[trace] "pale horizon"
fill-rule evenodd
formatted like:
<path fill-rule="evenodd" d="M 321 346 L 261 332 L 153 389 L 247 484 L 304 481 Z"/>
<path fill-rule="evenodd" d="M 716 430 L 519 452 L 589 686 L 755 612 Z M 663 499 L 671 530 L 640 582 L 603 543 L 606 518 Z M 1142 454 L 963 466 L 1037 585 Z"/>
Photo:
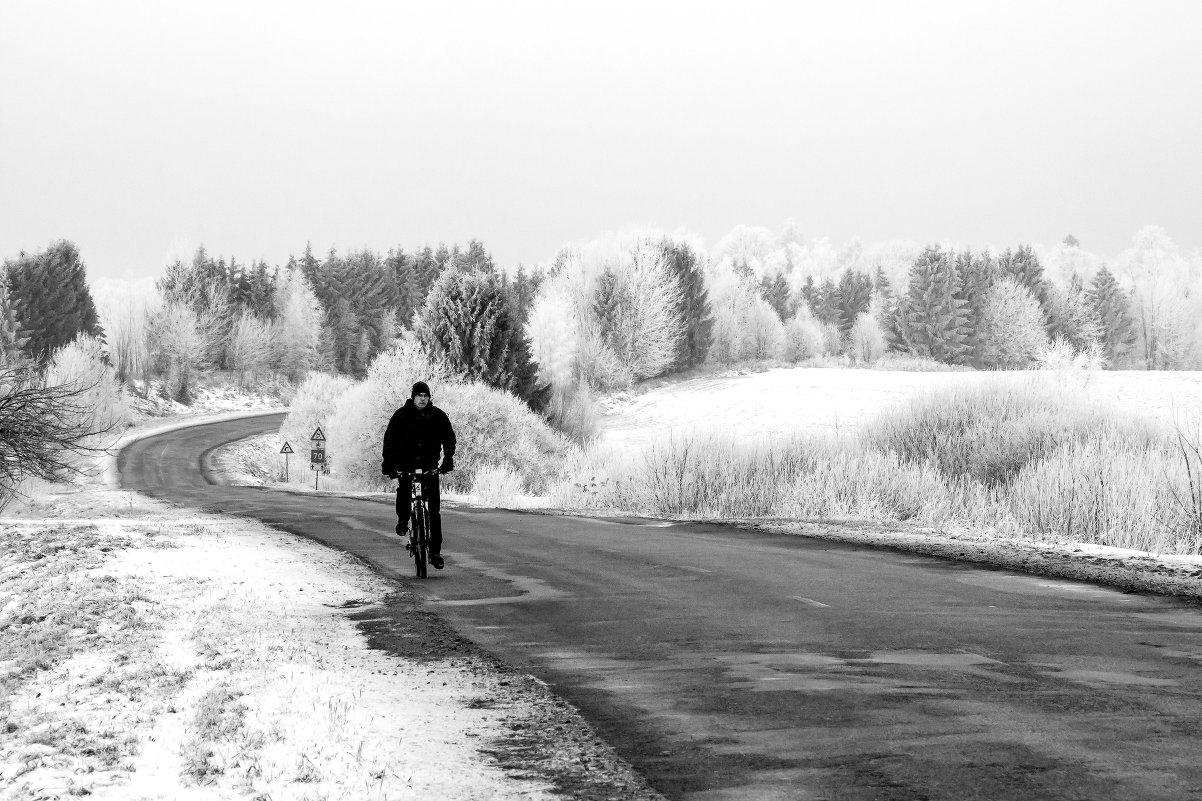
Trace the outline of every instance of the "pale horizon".
<path fill-rule="evenodd" d="M 479 239 L 503 266 L 544 262 L 562 245 L 636 226 L 691 230 L 711 246 L 738 223 L 778 230 L 791 217 L 805 236 L 845 242 L 952 241 L 974 247 L 1053 246 L 1072 233 L 1086 250 L 1112 261 L 1146 224 L 1160 225 L 1186 251 L 1202 245 L 1196 194 L 1202 183 L 1202 68 L 1202 4 L 1186 2 L 973 5 L 946 2 L 845 4 L 836 8 L 779 10 L 774 4 L 549 4 L 357 5 L 335 11 L 311 4 L 88 4 L 5 4 L 0 15 L 0 104 L 9 120 L 0 129 L 0 259 L 65 238 L 78 244 L 91 279 L 136 280 L 157 276 L 169 260 L 203 245 L 214 255 L 281 265 L 311 242 L 315 252 L 421 247 Z"/>

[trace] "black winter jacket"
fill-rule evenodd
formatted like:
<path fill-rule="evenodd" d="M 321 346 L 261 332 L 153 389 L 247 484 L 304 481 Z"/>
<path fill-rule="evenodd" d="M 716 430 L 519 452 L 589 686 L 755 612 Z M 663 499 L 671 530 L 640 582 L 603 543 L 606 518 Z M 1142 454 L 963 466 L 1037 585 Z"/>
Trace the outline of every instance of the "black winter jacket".
<path fill-rule="evenodd" d="M 448 416 L 431 402 L 420 412 L 411 398 L 391 416 L 384 436 L 381 469 L 383 474 L 388 475 L 407 469 L 434 469 L 439 466 L 440 452 L 448 459 L 455 454 L 456 438 Z"/>

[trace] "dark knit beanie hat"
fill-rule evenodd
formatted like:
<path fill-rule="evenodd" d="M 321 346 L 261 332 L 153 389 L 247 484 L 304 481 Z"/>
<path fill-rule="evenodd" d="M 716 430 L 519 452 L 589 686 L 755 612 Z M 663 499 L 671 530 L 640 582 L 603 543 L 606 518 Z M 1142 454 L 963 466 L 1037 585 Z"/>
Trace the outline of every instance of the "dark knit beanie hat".
<path fill-rule="evenodd" d="M 420 394 L 430 395 L 430 391 L 426 382 L 418 381 L 412 386 L 411 397 L 415 397 Z"/>

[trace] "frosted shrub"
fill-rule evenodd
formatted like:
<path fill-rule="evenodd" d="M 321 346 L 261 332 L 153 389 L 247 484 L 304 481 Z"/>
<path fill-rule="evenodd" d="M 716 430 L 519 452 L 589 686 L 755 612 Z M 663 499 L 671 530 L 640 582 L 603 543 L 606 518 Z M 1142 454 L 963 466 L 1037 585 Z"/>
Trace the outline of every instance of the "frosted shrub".
<path fill-rule="evenodd" d="M 456 471 L 443 477 L 443 485 L 450 491 L 464 491 L 471 487 L 478 469 L 505 467 L 514 471 L 532 492 L 542 492 L 568 442 L 550 429 L 544 421 L 513 394 L 476 383 L 465 383 L 452 378 L 439 364 L 431 364 L 418 343 L 409 336 L 398 345 L 380 355 L 369 367 L 365 379 L 342 394 L 335 405 L 334 415 L 326 431 L 333 475 L 344 487 L 363 490 L 384 488 L 386 481 L 380 471 L 383 436 L 392 414 L 410 398 L 412 383 L 424 379 L 430 386 L 433 403 L 448 414 L 457 435 Z"/>
<path fill-rule="evenodd" d="M 953 504 L 947 485 L 938 472 L 928 465 L 902 464 L 894 454 L 883 454 L 878 451 L 831 450 L 810 464 L 809 469 L 798 472 L 790 486 L 782 488 L 780 512 L 785 516 L 803 518 L 852 518 L 876 520 L 906 520 L 916 518 L 929 521 L 941 520 L 950 514 Z"/>
<path fill-rule="evenodd" d="M 1075 350 L 1071 344 L 1062 339 L 1057 338 L 1042 348 L 1036 356 L 1034 365 L 1036 369 L 1061 373 L 1080 372 L 1095 372 L 1103 369 L 1106 360 L 1100 348 L 1096 345 L 1081 351 Z"/>
<path fill-rule="evenodd" d="M 629 365 L 623 361 L 604 340 L 595 323 L 588 323 L 581 327 L 577 354 L 579 361 L 579 372 L 589 385 L 604 392 L 627 389 L 634 383 L 635 375 Z"/>
<path fill-rule="evenodd" d="M 820 330 L 822 334 L 823 350 L 823 355 L 830 356 L 840 355 L 844 348 L 843 338 L 838 325 L 828 322 L 820 323 Z"/>
<path fill-rule="evenodd" d="M 792 363 L 824 355 L 825 343 L 823 333 L 819 325 L 807 307 L 803 305 L 784 326 L 784 341 L 782 349 L 782 358 Z"/>
<path fill-rule="evenodd" d="M 505 467 L 514 471 L 533 494 L 545 492 L 549 479 L 558 469 L 561 458 L 568 448 L 568 441 L 549 427 L 545 421 L 514 395 L 479 384 L 449 385 L 440 405 L 450 416 L 458 438 L 455 473 L 449 476 L 451 486 L 463 489 L 470 487 L 476 471 L 489 467 Z"/>
<path fill-rule="evenodd" d="M 557 384 L 553 386 L 547 408 L 543 411 L 551 425 L 558 431 L 577 444 L 586 444 L 596 439 L 599 434 L 599 416 L 595 400 L 590 392 L 587 380 L 581 379 L 573 383 Z"/>
<path fill-rule="evenodd" d="M 55 351 L 46 372 L 45 381 L 48 386 L 66 385 L 86 391 L 72 403 L 81 407 L 81 417 L 75 425 L 81 430 L 109 431 L 82 444 L 88 447 L 104 447 L 115 441 L 130 419 L 130 411 L 124 391 L 114 369 L 106 361 L 103 346 L 99 339 L 81 333 L 75 340 Z"/>
<path fill-rule="evenodd" d="M 1037 536 L 1049 533 L 1074 540 L 1156 552 L 1197 553 L 1202 545 L 1198 532 L 1191 530 L 1185 508 L 1177 501 L 1188 492 L 1189 480 L 1184 463 L 1166 448 L 1111 434 L 1086 441 L 1069 443 L 1037 463 L 1029 465 L 1016 479 L 1008 492 L 1014 516 L 1027 533 Z"/>
<path fill-rule="evenodd" d="M 471 484 L 470 493 L 482 504 L 492 506 L 501 506 L 512 505 L 518 497 L 524 493 L 524 482 L 521 475 L 510 467 L 503 465 L 483 467 L 476 471 Z"/>
<path fill-rule="evenodd" d="M 1010 381 L 971 389 L 942 392 L 912 401 L 908 406 L 882 416 L 865 428 L 865 441 L 884 451 L 896 454 L 902 462 L 918 464 L 929 463 L 950 480 L 973 479 L 992 489 L 1007 484 L 1030 463 L 1038 462 L 1066 442 L 1084 440 L 1116 429 L 1132 439 L 1149 439 L 1153 434 L 1140 424 L 1113 417 L 1058 388 L 1027 381 Z"/>
<path fill-rule="evenodd" d="M 410 398 L 412 386 L 416 381 L 426 381 L 430 387 L 433 403 L 445 410 L 446 392 L 457 384 L 443 363 L 433 361 L 413 334 L 407 332 L 397 344 L 377 356 L 369 366 L 364 380 L 351 386 L 337 398 L 325 432 L 328 438 L 327 450 L 331 465 L 331 473 L 346 489 L 382 489 L 387 483 L 380 470 L 383 436 L 392 414 Z M 458 421 L 451 417 L 458 433 Z"/>
<path fill-rule="evenodd" d="M 640 455 L 623 446 L 594 442 L 586 447 L 569 449 L 564 459 L 562 470 L 547 489 L 551 504 L 560 508 L 605 511 L 621 510 L 634 511 L 643 509 L 642 495 L 637 491 L 641 484 L 641 470 Z"/>

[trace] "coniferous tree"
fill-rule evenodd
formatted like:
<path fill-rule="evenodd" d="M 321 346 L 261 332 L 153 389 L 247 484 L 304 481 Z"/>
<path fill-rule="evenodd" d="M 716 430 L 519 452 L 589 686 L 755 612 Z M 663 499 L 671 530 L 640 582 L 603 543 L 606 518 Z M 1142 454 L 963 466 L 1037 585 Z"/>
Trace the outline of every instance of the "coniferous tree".
<path fill-rule="evenodd" d="M 841 300 L 838 287 L 831 278 L 827 278 L 816 290 L 816 306 L 812 310 L 815 316 L 820 322 L 838 326 L 840 321 Z"/>
<path fill-rule="evenodd" d="M 532 401 L 536 372 L 530 362 L 529 347 L 512 305 L 512 295 L 506 292 L 499 274 L 489 266 L 474 270 L 467 264 L 457 264 L 441 275 L 432 289 L 421 311 L 417 329 L 424 343 L 436 357 L 444 358 L 449 366 L 460 375 L 512 392 L 528 402 Z"/>
<path fill-rule="evenodd" d="M 24 352 L 33 359 L 45 358 L 57 348 L 67 345 L 80 333 L 102 337 L 95 305 L 86 281 L 86 270 L 76 246 L 68 240 L 59 240 L 45 250 L 35 254 L 21 253 L 16 260 L 5 260 L 4 267 L 10 300 L 16 313 L 17 323 L 25 333 Z"/>
<path fill-rule="evenodd" d="M 1134 321 L 1130 312 L 1130 299 L 1118 284 L 1114 275 L 1104 265 L 1091 281 L 1085 296 L 1099 325 L 1100 331 L 1099 343 L 1110 367 L 1115 368 L 1124 364 L 1136 345 L 1137 338 Z"/>
<path fill-rule="evenodd" d="M 263 319 L 274 319 L 274 303 L 275 289 L 278 279 L 278 268 L 273 272 L 268 272 L 268 266 L 264 260 L 260 259 L 255 265 L 249 277 L 250 289 L 250 310 Z"/>
<path fill-rule="evenodd" d="M 19 327 L 17 311 L 14 304 L 10 301 L 6 276 L 0 270 L 0 367 L 14 366 L 23 360 L 22 350 L 28 340 L 28 335 Z"/>
<path fill-rule="evenodd" d="M 676 370 L 688 369 L 704 362 L 709 351 L 714 320 L 705 279 L 704 266 L 697 254 L 688 244 L 666 238 L 658 243 L 668 274 L 676 279 L 681 292 L 681 301 L 677 310 L 683 325 L 683 335 L 678 342 L 674 366 Z"/>
<path fill-rule="evenodd" d="M 868 275 L 853 269 L 848 269 L 843 273 L 838 284 L 837 301 L 837 320 L 833 321 L 839 326 L 841 335 L 847 336 L 858 317 L 869 309 L 872 298 L 872 280 Z"/>
<path fill-rule="evenodd" d="M 878 321 L 888 349 L 894 349 L 899 341 L 897 331 L 897 298 L 890 281 L 885 273 L 883 266 L 878 264 L 876 271 L 873 277 L 873 302 L 878 315 Z"/>
<path fill-rule="evenodd" d="M 387 268 L 391 270 L 397 293 L 397 305 L 396 309 L 397 321 L 400 325 L 411 326 L 416 311 L 420 305 L 419 288 L 417 284 L 415 268 L 415 256 L 407 255 L 400 247 L 389 251 L 384 261 Z"/>
<path fill-rule="evenodd" d="M 984 332 L 984 318 L 989 292 L 998 277 L 997 263 L 985 252 L 975 254 L 967 250 L 955 256 L 955 264 L 960 281 L 959 298 L 965 302 L 967 362 L 978 368 L 986 366 L 985 352 L 987 344 Z"/>
<path fill-rule="evenodd" d="M 789 291 L 787 281 L 783 273 L 778 273 L 772 276 L 766 275 L 761 279 L 759 290 L 760 295 L 783 321 L 789 316 Z"/>
<path fill-rule="evenodd" d="M 524 265 L 519 265 L 511 285 L 516 309 L 518 310 L 522 324 L 525 325 L 529 318 L 529 314 L 545 275 L 541 268 L 536 268 L 527 274 Z"/>
<path fill-rule="evenodd" d="M 807 275 L 800 289 L 801 301 L 808 307 L 811 314 L 816 318 L 821 304 L 821 295 L 812 275 Z"/>
<path fill-rule="evenodd" d="M 960 281 L 952 255 L 935 247 L 927 247 L 911 266 L 908 292 L 899 304 L 899 335 L 907 352 L 952 364 L 960 364 L 968 356 L 966 301 L 961 298 Z"/>

